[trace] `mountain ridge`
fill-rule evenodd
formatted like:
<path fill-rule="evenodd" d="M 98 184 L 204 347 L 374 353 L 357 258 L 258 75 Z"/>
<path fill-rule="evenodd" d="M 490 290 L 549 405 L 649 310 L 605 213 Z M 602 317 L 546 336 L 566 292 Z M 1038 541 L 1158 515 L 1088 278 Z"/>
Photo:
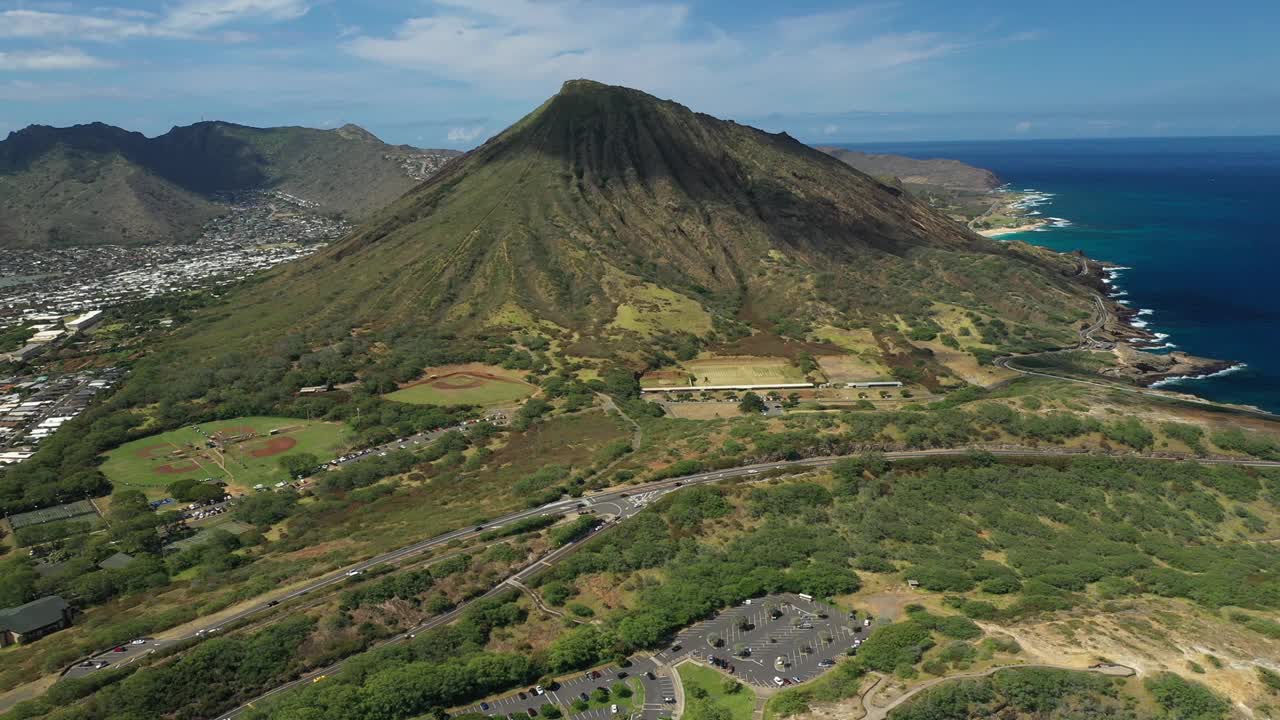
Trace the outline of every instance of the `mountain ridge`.
<path fill-rule="evenodd" d="M 804 337 L 804 327 L 825 324 L 866 326 L 899 315 L 915 318 L 930 313 L 929 293 L 1039 324 L 1061 315 L 1064 295 L 1073 312 L 1088 310 L 1087 289 L 1069 278 L 1076 265 L 1052 253 L 980 238 L 903 192 L 795 140 L 702 114 L 632 89 L 572 80 L 534 111 L 376 214 L 344 240 L 306 260 L 271 273 L 242 297 L 243 307 L 276 331 L 428 324 L 454 333 L 502 328 L 550 333 L 569 343 L 588 340 L 601 352 L 640 347 L 655 333 L 686 333 L 708 338 L 752 331 Z"/>
<path fill-rule="evenodd" d="M 873 177 L 893 176 L 906 185 L 937 186 L 953 190 L 986 191 L 1000 187 L 1003 183 L 994 172 L 952 159 L 940 158 L 920 159 L 894 154 L 870 153 L 834 146 L 814 146 L 817 150 L 836 158 Z"/>
<path fill-rule="evenodd" d="M 154 138 L 99 122 L 60 128 L 36 125 L 10 133 L 0 145 L 0 247 L 106 243 L 180 242 L 193 239 L 203 223 L 223 210 L 218 194 L 261 189 L 278 189 L 316 203 L 318 210 L 361 219 L 405 192 L 421 180 L 399 162 L 405 158 L 426 160 L 420 167 L 435 166 L 460 153 L 453 151 L 420 149 L 389 145 L 359 126 L 347 125 L 331 131 L 297 127 L 257 128 L 221 121 L 205 121 L 172 129 Z"/>

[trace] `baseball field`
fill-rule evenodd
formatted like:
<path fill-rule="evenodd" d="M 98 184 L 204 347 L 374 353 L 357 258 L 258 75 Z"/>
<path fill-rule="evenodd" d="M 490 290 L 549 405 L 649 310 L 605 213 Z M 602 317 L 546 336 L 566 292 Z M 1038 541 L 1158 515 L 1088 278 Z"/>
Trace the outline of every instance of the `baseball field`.
<path fill-rule="evenodd" d="M 330 460 L 347 445 L 348 428 L 343 424 L 287 418 L 245 417 L 186 427 L 133 441 L 108 452 L 101 469 L 114 484 L 141 488 L 162 487 L 183 478 L 214 478 L 242 488 L 250 488 L 259 483 L 270 485 L 290 478 L 277 462 L 280 456 L 292 453 L 312 453 L 321 461 Z"/>
<path fill-rule="evenodd" d="M 516 403 L 532 395 L 536 388 L 515 376 L 495 367 L 474 365 L 433 368 L 421 379 L 384 396 L 390 400 L 413 404 L 497 406 Z"/>

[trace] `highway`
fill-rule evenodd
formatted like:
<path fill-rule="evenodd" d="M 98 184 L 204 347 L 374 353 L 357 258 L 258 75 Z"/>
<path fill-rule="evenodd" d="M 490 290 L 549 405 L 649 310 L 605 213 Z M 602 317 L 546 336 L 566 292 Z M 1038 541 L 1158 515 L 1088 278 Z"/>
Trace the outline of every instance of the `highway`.
<path fill-rule="evenodd" d="M 617 514 L 587 537 L 592 537 L 634 515 L 657 499 L 681 487 L 765 475 L 771 471 L 830 467 L 844 457 L 824 457 L 789 461 L 780 461 L 706 472 L 618 489 L 579 499 L 568 499 L 493 520 L 478 530 L 474 528 L 455 531 L 354 565 L 291 593 L 289 597 L 297 597 L 342 581 L 350 570 L 363 570 L 378 564 L 402 559 L 453 539 L 466 538 L 530 516 L 570 511 L 580 502 L 601 510 L 613 508 Z M 582 545 L 585 538 L 540 558 L 502 581 L 485 594 L 387 640 L 376 647 L 401 642 L 418 633 L 447 624 L 456 619 L 478 600 L 494 597 L 524 581 L 540 570 L 550 567 Z M 1082 451 L 974 447 L 968 448 L 889 452 L 883 454 L 888 461 L 964 456 L 979 450 L 1003 457 L 1077 457 L 1090 455 Z M 339 661 L 329 666 L 312 671 L 293 681 L 280 685 L 222 716 L 219 720 L 231 720 L 262 701 L 296 686 L 319 681 L 339 670 L 345 661 Z M 1198 458 L 1194 462 L 1210 465 L 1236 465 L 1254 467 L 1280 467 L 1280 461 L 1242 460 L 1219 458 Z M 1157 461 L 1180 462 L 1188 459 L 1178 456 L 1123 455 Z M 263 605 L 239 616 L 244 617 L 266 609 Z"/>
<path fill-rule="evenodd" d="M 1278 418 L 1275 414 L 1258 409 L 1241 406 L 1227 406 L 1216 402 L 1179 393 L 1175 394 L 1146 388 L 1129 386 L 1121 383 L 1087 379 L 1021 368 L 1014 363 L 1017 359 L 1084 350 L 1111 350 L 1115 345 L 1109 341 L 1099 340 L 1092 336 L 1103 329 L 1109 316 L 1104 299 L 1095 293 L 1095 315 L 1089 325 L 1079 330 L 1080 343 L 1073 347 L 1036 353 L 1004 356 L 994 359 L 993 365 L 1026 376 L 1043 377 L 1147 396 L 1164 400 L 1188 403 L 1272 419 Z"/>

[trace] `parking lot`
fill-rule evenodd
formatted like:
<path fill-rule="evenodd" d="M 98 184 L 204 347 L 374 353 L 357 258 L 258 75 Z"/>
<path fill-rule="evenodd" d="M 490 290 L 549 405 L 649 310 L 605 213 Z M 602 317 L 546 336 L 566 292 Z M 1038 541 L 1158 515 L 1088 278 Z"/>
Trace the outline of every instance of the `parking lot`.
<path fill-rule="evenodd" d="M 550 703 L 560 708 L 570 720 L 613 720 L 620 718 L 655 720 L 673 715 L 676 695 L 672 666 L 688 658 L 711 665 L 749 685 L 768 688 L 805 682 L 818 676 L 873 630 L 839 609 L 789 593 L 753 600 L 681 631 L 671 646 L 651 657 L 634 657 L 629 668 L 606 667 L 565 678 L 555 689 L 545 688 L 542 696 L 531 689 L 461 709 L 455 714 L 478 713 L 502 720 L 527 720 L 538 716 L 542 704 Z M 571 704 L 584 692 L 589 698 L 598 687 L 610 688 L 621 680 L 637 680 L 644 688 L 644 705 L 612 712 L 613 699 L 603 703 L 593 700 L 588 711 L 575 712 Z M 720 638 L 721 646 L 713 645 L 713 638 Z"/>
<path fill-rule="evenodd" d="M 825 665 L 844 655 L 871 630 L 861 622 L 849 619 L 846 612 L 793 594 L 766 597 L 725 611 L 713 618 L 699 623 L 681 632 L 671 647 L 654 657 L 662 664 L 674 664 L 687 657 L 716 666 L 746 683 L 760 687 L 777 687 L 775 677 L 787 684 L 794 684 L 815 678 L 827 669 Z M 716 637 L 722 642 L 719 648 L 712 643 Z"/>
<path fill-rule="evenodd" d="M 575 720 L 610 720 L 616 718 L 630 718 L 650 720 L 671 716 L 675 706 L 663 699 L 675 697 L 674 680 L 648 658 L 634 658 L 630 666 L 625 668 L 611 666 L 581 673 L 562 680 L 554 690 L 546 688 L 542 696 L 527 690 L 495 700 L 473 705 L 460 710 L 455 714 L 479 713 L 502 719 L 528 720 L 530 708 L 537 712 L 544 703 L 550 703 L 560 708 L 568 718 Z M 618 682 L 637 681 L 643 688 L 644 706 L 635 706 L 639 693 L 624 701 L 612 698 L 605 702 L 592 701 L 590 710 L 575 712 L 571 705 L 583 692 L 589 697 L 599 688 L 611 688 Z M 633 705 L 629 712 L 621 706 L 617 715 L 610 710 L 614 703 Z"/>

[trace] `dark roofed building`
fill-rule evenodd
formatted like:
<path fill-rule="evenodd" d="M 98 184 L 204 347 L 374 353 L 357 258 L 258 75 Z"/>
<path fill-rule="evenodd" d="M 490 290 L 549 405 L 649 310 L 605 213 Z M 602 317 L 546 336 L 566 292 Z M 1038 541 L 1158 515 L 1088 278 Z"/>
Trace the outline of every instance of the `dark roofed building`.
<path fill-rule="evenodd" d="M 71 608 L 61 597 L 55 595 L 44 597 L 20 606 L 0 610 L 0 646 L 28 643 L 70 625 Z"/>
<path fill-rule="evenodd" d="M 134 563 L 135 557 L 122 552 L 118 552 L 113 555 L 105 559 L 98 564 L 100 568 L 108 570 L 117 569 L 123 569 Z"/>

